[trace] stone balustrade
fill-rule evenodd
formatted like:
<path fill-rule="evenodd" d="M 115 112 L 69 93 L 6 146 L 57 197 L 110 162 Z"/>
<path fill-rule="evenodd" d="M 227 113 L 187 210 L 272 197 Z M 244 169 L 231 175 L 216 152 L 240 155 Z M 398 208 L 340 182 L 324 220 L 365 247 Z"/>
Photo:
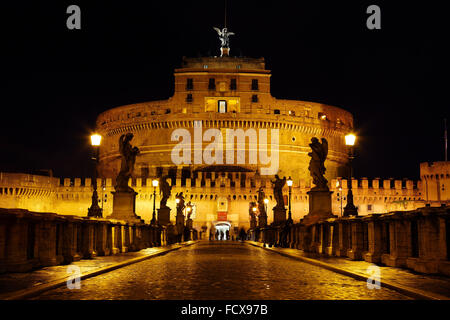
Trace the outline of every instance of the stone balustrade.
<path fill-rule="evenodd" d="M 249 239 L 265 243 L 271 246 L 279 246 L 300 249 L 306 252 L 331 256 L 345 257 L 354 260 L 363 260 L 372 263 L 395 267 L 408 268 L 420 273 L 450 275 L 450 207 L 444 206 L 440 207 L 425 207 L 410 211 L 401 211 L 382 214 L 373 214 L 365 216 L 332 218 L 307 226 L 300 223 L 290 225 L 285 229 L 279 226 L 270 226 L 261 229 L 249 230 Z"/>
<path fill-rule="evenodd" d="M 123 221 L 74 216 L 59 215 L 54 213 L 39 213 L 21 209 L 0 209 L 0 272 L 24 272 L 37 268 L 68 263 L 84 258 L 91 258 L 97 256 L 112 255 L 132 251 L 137 251 L 148 247 L 165 245 L 170 243 L 166 228 L 144 224 L 130 224 Z M 195 239 L 196 235 L 192 234 L 191 239 Z"/>

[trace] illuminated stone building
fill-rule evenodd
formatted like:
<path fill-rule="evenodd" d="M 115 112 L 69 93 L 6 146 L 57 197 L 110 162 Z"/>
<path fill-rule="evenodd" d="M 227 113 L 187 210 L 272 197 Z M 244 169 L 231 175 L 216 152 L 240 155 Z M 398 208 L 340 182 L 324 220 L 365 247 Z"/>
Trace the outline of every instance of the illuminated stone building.
<path fill-rule="evenodd" d="M 138 194 L 136 198 L 136 213 L 148 223 L 152 217 L 154 189 L 150 180 L 166 175 L 172 186 L 172 195 L 167 204 L 172 208 L 170 220 L 175 221 L 175 194 L 182 191 L 195 207 L 193 215 L 194 227 L 207 232 L 217 224 L 230 229 L 232 235 L 239 227 L 249 228 L 249 203 L 257 200 L 257 190 L 262 187 L 269 201 L 267 208 L 269 224 L 273 218 L 272 208 L 275 204 L 271 182 L 276 172 L 280 177 L 292 177 L 292 218 L 297 221 L 308 213 L 308 192 L 312 186 L 308 169 L 311 137 L 326 138 L 329 145 L 326 176 L 332 195 L 332 212 L 341 216 L 341 208 L 346 206 L 347 181 L 337 177 L 346 176 L 347 151 L 343 138 L 353 127 L 353 119 L 350 113 L 340 108 L 312 102 L 278 99 L 270 95 L 270 71 L 265 69 L 264 59 L 223 57 L 184 58 L 181 67 L 175 70 L 175 94 L 167 100 L 146 102 L 114 108 L 104 112 L 98 116 L 96 129 L 103 137 L 100 149 L 99 180 L 99 192 L 105 217 L 111 214 L 114 179 L 120 169 L 119 136 L 129 132 L 133 133 L 132 145 L 141 149 L 136 161 L 134 177 L 129 183 Z M 56 212 L 60 214 L 87 215 L 92 193 L 91 180 L 78 178 L 73 180 L 22 174 L 2 173 L 0 177 L 0 208 L 21 208 L 41 212 Z M 361 215 L 399 210 L 411 210 L 429 203 L 436 205 L 449 202 L 448 162 L 431 166 L 421 165 L 421 182 L 406 181 L 357 179 L 352 181 L 355 202 Z M 222 135 L 223 154 L 212 162 L 203 153 L 217 136 L 207 137 L 207 131 L 213 128 Z M 173 152 L 182 142 L 177 132 L 187 133 L 192 139 L 184 144 L 191 147 L 185 162 L 174 163 Z M 244 134 L 245 144 L 238 145 L 239 137 L 233 139 L 233 148 L 228 148 L 227 130 L 240 130 Z M 278 135 L 279 157 L 275 172 L 267 172 L 274 164 L 272 137 Z M 270 161 L 262 161 L 261 142 L 267 142 L 266 155 Z M 227 159 L 227 151 L 232 149 L 233 161 Z M 245 160 L 238 161 L 238 152 L 243 152 Z M 161 197 L 157 189 L 157 206 Z M 267 132 L 267 139 L 261 136 L 261 132 Z M 250 143 L 255 136 L 258 144 Z M 283 192 L 288 195 L 288 186 Z M 195 150 L 200 150 L 200 157 Z M 217 155 L 217 149 L 212 154 Z"/>
<path fill-rule="evenodd" d="M 118 149 L 119 136 L 130 131 L 134 136 L 132 143 L 141 150 L 136 160 L 135 176 L 142 179 L 142 188 L 147 186 L 146 179 L 168 175 L 174 186 L 179 187 L 190 196 L 193 192 L 201 194 L 201 199 L 197 199 L 197 221 L 202 224 L 224 219 L 233 225 L 248 224 L 248 198 L 242 196 L 242 191 L 255 194 L 260 185 L 271 195 L 271 185 L 269 181 L 277 172 L 279 176 L 291 176 L 294 181 L 294 188 L 305 188 L 311 184 L 308 168 L 311 137 L 327 138 L 329 146 L 326 177 L 330 180 L 342 173 L 347 160 L 344 137 L 353 127 L 353 116 L 343 109 L 318 103 L 273 98 L 270 92 L 270 71 L 266 69 L 264 59 L 225 57 L 184 58 L 181 67 L 175 70 L 175 94 L 167 100 L 146 102 L 118 107 L 102 113 L 97 120 L 97 131 L 104 137 L 100 151 L 100 174 L 106 178 L 115 178 L 120 168 L 120 157 Z M 190 135 L 188 161 L 176 163 L 172 156 L 173 149 L 181 142 L 176 133 L 177 129 L 186 130 Z M 212 141 L 217 142 L 217 137 L 207 138 L 209 129 L 220 129 L 223 154 L 209 162 L 202 153 Z M 227 139 L 227 129 L 246 134 L 245 145 L 237 145 L 238 139 Z M 269 164 L 260 157 L 261 144 L 267 141 L 267 155 L 271 155 Z M 273 137 L 276 133 L 280 156 L 275 160 L 272 154 Z M 227 159 L 230 141 L 233 155 L 232 162 Z M 245 152 L 244 160 L 238 161 L 238 152 Z M 261 132 L 267 132 L 266 140 L 261 137 Z M 268 173 L 270 167 L 279 169 Z M 200 159 L 194 150 L 200 150 Z"/>

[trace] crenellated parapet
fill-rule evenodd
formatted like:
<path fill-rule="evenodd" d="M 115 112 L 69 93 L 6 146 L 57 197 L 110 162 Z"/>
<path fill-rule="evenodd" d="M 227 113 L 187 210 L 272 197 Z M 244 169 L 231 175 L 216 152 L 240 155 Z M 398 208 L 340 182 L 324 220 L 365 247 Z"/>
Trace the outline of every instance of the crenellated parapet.
<path fill-rule="evenodd" d="M 441 161 L 439 162 L 425 162 L 420 164 L 420 176 L 423 183 L 423 192 L 427 200 L 431 202 L 437 202 L 450 201 L 450 162 Z"/>
<path fill-rule="evenodd" d="M 255 172 L 217 172 L 213 171 L 194 171 L 188 176 L 179 171 L 173 172 L 168 182 L 172 187 L 172 193 L 167 202 L 168 207 L 175 208 L 175 193 L 182 192 L 186 197 L 186 201 L 190 201 L 196 205 L 196 213 L 193 217 L 195 227 L 201 227 L 206 223 L 217 219 L 218 202 L 228 201 L 228 218 L 233 220 L 238 224 L 248 224 L 248 202 L 257 201 L 257 190 L 262 186 L 268 200 L 269 224 L 272 218 L 272 209 L 275 205 L 271 181 L 274 176 L 262 176 Z M 85 216 L 91 204 L 93 188 L 91 178 L 58 178 L 18 174 L 0 173 L 0 207 L 9 208 L 19 208 L 42 212 L 58 212 L 62 214 Z M 428 201 L 424 194 L 422 181 L 383 179 L 362 179 L 352 179 L 352 186 L 354 201 L 360 215 L 398 211 L 413 210 L 426 205 L 437 206 L 447 202 Z M 136 197 L 136 212 L 146 221 L 151 221 L 153 206 L 153 194 L 156 190 L 156 209 L 161 199 L 158 187 L 155 191 L 151 183 L 154 177 L 142 178 L 129 179 L 129 185 L 138 193 Z M 311 186 L 309 181 L 302 179 L 294 179 L 291 196 L 293 220 L 297 221 L 307 214 L 309 209 L 308 196 Z M 348 180 L 339 178 L 330 180 L 329 185 L 332 192 L 332 213 L 340 217 L 346 204 L 348 189 Z M 105 216 L 111 215 L 112 209 L 113 178 L 97 180 L 99 204 Z M 283 190 L 286 202 L 290 190 L 286 185 Z M 170 174 L 167 168 L 159 172 L 160 176 Z"/>

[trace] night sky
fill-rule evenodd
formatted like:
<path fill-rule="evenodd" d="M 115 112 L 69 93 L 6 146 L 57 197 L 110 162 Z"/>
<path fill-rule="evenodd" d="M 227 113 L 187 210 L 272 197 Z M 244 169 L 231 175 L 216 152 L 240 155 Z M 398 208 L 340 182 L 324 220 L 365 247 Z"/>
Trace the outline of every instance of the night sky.
<path fill-rule="evenodd" d="M 224 27 L 224 0 L 195 1 L 121 1 L 113 4 L 109 1 L 60 1 L 53 3 L 41 1 L 24 1 L 2 5 L 1 16 L 1 73 L 3 78 L 0 101 L 2 106 L 0 171 L 31 172 L 41 169 L 52 169 L 56 177 L 84 177 L 90 175 L 88 136 L 94 128 L 96 116 L 107 109 L 121 105 L 169 98 L 173 93 L 173 69 L 179 67 L 182 56 L 219 55 L 219 40 L 212 26 Z M 359 138 L 356 151 L 355 172 L 356 177 L 419 178 L 419 162 L 444 160 L 444 117 L 448 116 L 449 75 L 446 67 L 449 51 L 445 48 L 448 37 L 444 8 L 429 2 L 415 5 L 408 1 L 268 1 L 228 0 L 227 28 L 237 34 L 231 37 L 231 55 L 266 58 L 266 67 L 272 71 L 271 88 L 273 97 L 319 102 L 341 107 L 353 113 Z M 381 7 L 382 30 L 367 30 L 366 25 L 366 7 L 374 3 Z M 67 30 L 66 25 L 66 7 L 75 3 L 81 7 L 81 30 Z"/>

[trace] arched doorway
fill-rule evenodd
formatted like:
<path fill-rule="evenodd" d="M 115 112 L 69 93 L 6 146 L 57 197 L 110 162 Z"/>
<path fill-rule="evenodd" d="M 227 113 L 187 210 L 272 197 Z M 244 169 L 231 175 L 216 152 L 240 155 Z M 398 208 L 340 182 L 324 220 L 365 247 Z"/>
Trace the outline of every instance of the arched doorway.
<path fill-rule="evenodd" d="M 218 240 L 229 240 L 230 238 L 231 227 L 231 223 L 227 221 L 216 221 L 218 222 L 214 222 L 214 229 L 215 239 Z"/>

